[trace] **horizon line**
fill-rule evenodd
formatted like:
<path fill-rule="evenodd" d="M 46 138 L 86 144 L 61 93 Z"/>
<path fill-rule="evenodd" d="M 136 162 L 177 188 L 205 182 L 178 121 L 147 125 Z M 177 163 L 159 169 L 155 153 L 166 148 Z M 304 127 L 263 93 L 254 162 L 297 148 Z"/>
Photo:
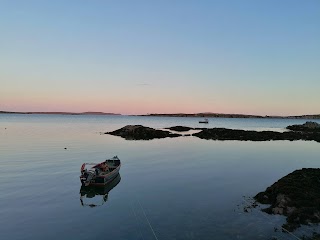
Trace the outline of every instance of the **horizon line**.
<path fill-rule="evenodd" d="M 3 114 L 40 114 L 73 115 L 112 115 L 133 116 L 153 116 L 166 115 L 170 116 L 175 115 L 182 115 L 200 117 L 202 117 L 197 115 L 211 115 L 224 116 L 222 115 L 229 116 L 244 116 L 259 117 L 263 118 L 282 117 L 284 118 L 289 117 L 293 117 L 314 116 L 320 116 L 320 113 L 316 114 L 310 114 L 288 115 L 269 115 L 267 114 L 263 115 L 255 114 L 233 113 L 223 113 L 207 112 L 185 113 L 181 112 L 171 113 L 153 113 L 133 114 L 113 113 L 109 112 L 93 111 L 75 112 L 61 111 L 11 111 L 1 110 L 0 113 Z"/>

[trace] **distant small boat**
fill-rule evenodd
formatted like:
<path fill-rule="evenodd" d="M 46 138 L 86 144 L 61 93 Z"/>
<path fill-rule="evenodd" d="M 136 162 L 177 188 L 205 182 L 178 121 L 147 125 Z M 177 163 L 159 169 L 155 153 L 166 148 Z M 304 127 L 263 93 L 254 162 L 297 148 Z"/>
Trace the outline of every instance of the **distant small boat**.
<path fill-rule="evenodd" d="M 81 167 L 81 171 L 80 180 L 82 184 L 82 186 L 102 186 L 113 180 L 118 174 L 120 169 L 121 165 L 120 159 L 116 156 L 113 157 L 113 158 L 105 160 L 104 162 L 98 163 L 83 163 Z"/>
<path fill-rule="evenodd" d="M 108 199 L 108 195 L 110 191 L 118 185 L 121 179 L 120 174 L 116 174 L 118 175 L 112 180 L 102 187 L 100 186 L 81 186 L 80 191 L 80 202 L 82 206 L 84 206 L 95 207 L 103 205 Z"/>
<path fill-rule="evenodd" d="M 203 121 L 199 121 L 199 123 L 203 123 L 208 124 L 209 122 L 207 118 L 206 117 Z"/>

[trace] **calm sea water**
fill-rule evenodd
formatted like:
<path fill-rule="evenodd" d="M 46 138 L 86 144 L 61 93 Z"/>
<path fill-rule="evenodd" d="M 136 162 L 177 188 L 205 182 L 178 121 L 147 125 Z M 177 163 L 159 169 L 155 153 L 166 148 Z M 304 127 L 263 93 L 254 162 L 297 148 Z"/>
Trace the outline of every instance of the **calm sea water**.
<path fill-rule="evenodd" d="M 280 216 L 269 216 L 256 209 L 249 213 L 242 211 L 247 199 L 242 196 L 250 197 L 263 190 L 280 178 L 293 171 L 305 167 L 320 167 L 320 144 L 315 142 L 289 141 L 252 142 L 203 140 L 193 137 L 185 137 L 147 141 L 127 141 L 121 138 L 99 133 L 117 129 L 128 124 L 138 124 L 159 128 L 179 125 L 199 127 L 199 118 L 179 118 L 116 116 L 73 116 L 51 115 L 9 115 L 1 114 L 0 119 L 0 225 L 1 239 L 80 239 L 157 239 L 161 240 L 178 239 L 271 239 L 274 235 L 279 239 L 295 239 L 292 235 L 273 230 L 283 224 L 285 219 Z M 117 154 L 122 161 L 121 180 L 109 193 L 105 203 L 102 195 L 84 199 L 85 203 L 101 205 L 96 207 L 82 206 L 80 202 L 80 188 L 79 173 L 82 162 L 100 162 Z M 286 125 L 304 123 L 305 120 L 256 119 L 209 119 L 210 123 L 205 127 L 221 127 L 246 129 L 283 131 Z M 293 233 L 297 235 L 313 231 L 309 228 Z"/>

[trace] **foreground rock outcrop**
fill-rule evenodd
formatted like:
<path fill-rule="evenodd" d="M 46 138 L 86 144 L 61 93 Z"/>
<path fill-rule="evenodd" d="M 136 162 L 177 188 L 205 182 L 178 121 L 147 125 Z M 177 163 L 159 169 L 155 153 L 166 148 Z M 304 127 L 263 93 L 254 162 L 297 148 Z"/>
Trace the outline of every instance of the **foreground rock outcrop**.
<path fill-rule="evenodd" d="M 315 122 L 311 122 L 309 121 L 305 123 L 300 125 L 291 125 L 286 128 L 293 131 L 313 132 L 320 132 L 320 124 Z"/>
<path fill-rule="evenodd" d="M 108 134 L 122 137 L 126 139 L 127 140 L 147 140 L 164 138 L 169 137 L 178 137 L 182 135 L 178 134 L 175 134 L 168 131 L 159 130 L 148 127 L 145 127 L 141 125 L 128 125 L 120 129 L 116 130 L 112 132 L 107 132 L 104 134 Z"/>
<path fill-rule="evenodd" d="M 278 214 L 287 216 L 287 223 L 282 226 L 287 230 L 292 231 L 301 226 L 301 224 L 306 225 L 310 223 L 320 223 L 320 169 L 310 168 L 305 168 L 293 172 L 282 178 L 264 191 L 259 193 L 254 197 L 257 202 L 264 204 L 270 204 L 270 207 L 263 209 L 264 212 L 271 214 Z"/>

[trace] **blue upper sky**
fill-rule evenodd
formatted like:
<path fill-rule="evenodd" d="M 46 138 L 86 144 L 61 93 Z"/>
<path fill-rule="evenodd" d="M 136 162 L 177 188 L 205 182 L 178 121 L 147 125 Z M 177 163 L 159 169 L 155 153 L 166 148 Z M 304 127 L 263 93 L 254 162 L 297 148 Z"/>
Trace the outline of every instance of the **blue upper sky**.
<path fill-rule="evenodd" d="M 261 1 L 253 0 L 190 1 L 186 0 L 156 1 L 93 1 L 17 1 L 11 0 L 0 2 L 0 110 L 35 111 L 98 111 L 128 113 L 187 112 L 210 112 L 268 114 L 303 114 L 320 113 L 320 1 L 276 0 Z"/>

